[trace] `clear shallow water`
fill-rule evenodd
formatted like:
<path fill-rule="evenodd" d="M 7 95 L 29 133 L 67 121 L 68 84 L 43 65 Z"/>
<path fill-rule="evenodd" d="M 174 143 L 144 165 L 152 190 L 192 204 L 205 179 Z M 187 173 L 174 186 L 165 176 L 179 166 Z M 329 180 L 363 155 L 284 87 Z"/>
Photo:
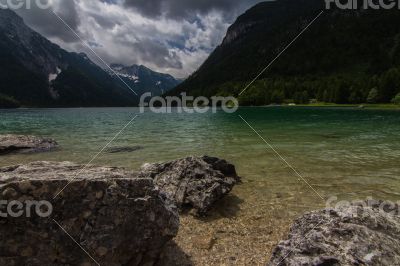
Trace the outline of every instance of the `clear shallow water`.
<path fill-rule="evenodd" d="M 344 108 L 241 108 L 237 113 L 227 114 L 222 112 L 202 114 L 157 114 L 149 113 L 139 114 L 139 108 L 46 109 L 0 110 L 0 133 L 29 134 L 51 137 L 59 142 L 61 149 L 55 152 L 24 155 L 12 155 L 0 157 L 0 166 L 23 163 L 39 160 L 72 161 L 86 164 L 136 114 L 140 115 L 110 146 L 142 146 L 144 149 L 129 153 L 109 154 L 103 153 L 92 163 L 103 165 L 121 166 L 137 170 L 143 163 L 169 160 L 192 155 L 202 155 L 206 154 L 227 159 L 236 165 L 238 172 L 243 178 L 243 184 L 237 187 L 233 194 L 240 199 L 240 210 L 243 215 L 255 207 L 259 210 L 271 208 L 271 204 L 280 205 L 281 215 L 292 217 L 305 210 L 314 209 L 325 204 L 307 185 L 296 176 L 293 172 L 237 115 L 243 116 L 293 167 L 297 169 L 325 199 L 335 195 L 341 199 L 363 199 L 370 197 L 394 200 L 400 200 L 400 112 L 383 110 L 363 110 Z"/>

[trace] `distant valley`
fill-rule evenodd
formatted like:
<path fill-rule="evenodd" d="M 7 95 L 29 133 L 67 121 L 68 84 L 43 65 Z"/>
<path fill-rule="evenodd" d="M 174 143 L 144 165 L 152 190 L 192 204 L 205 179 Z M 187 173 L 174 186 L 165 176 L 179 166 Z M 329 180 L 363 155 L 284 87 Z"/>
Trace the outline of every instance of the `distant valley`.
<path fill-rule="evenodd" d="M 146 92 L 151 92 L 153 96 L 156 95 L 162 95 L 178 85 L 181 81 L 168 74 L 159 73 L 152 70 L 142 65 L 138 65 L 126 66 L 119 64 L 112 64 L 111 67 L 115 73 L 127 83 L 131 88 L 135 89 L 138 94 L 142 94 Z M 110 74 L 113 75 L 112 71 Z"/>

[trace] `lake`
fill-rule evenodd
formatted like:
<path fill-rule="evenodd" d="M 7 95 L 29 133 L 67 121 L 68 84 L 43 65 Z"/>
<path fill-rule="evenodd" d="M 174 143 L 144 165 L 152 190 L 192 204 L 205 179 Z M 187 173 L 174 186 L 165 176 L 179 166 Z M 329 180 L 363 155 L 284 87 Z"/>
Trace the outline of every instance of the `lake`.
<path fill-rule="evenodd" d="M 235 232 L 220 236 L 216 246 L 225 247 L 224 257 L 233 255 L 239 248 L 231 244 L 236 238 L 240 240 L 247 255 L 253 258 L 255 263 L 266 258 L 259 258 L 259 249 L 264 250 L 263 255 L 269 255 L 265 250 L 271 247 L 286 233 L 279 229 L 280 224 L 286 230 L 292 219 L 304 212 L 325 206 L 327 198 L 338 197 L 332 201 L 373 198 L 399 201 L 400 194 L 400 112 L 395 110 L 370 110 L 346 108 L 273 107 L 244 107 L 231 114 L 222 112 L 199 114 L 175 113 L 169 114 L 139 113 L 139 108 L 34 109 L 0 110 L 0 133 L 29 134 L 51 137 L 58 141 L 61 148 L 55 152 L 23 155 L 12 155 L 0 157 L 0 166 L 23 163 L 40 160 L 72 161 L 85 164 L 96 154 L 137 114 L 138 116 L 110 146 L 143 148 L 130 153 L 103 153 L 92 163 L 137 169 L 144 163 L 170 160 L 193 155 L 207 155 L 221 157 L 234 164 L 243 181 L 214 213 L 212 221 L 206 225 L 201 221 L 183 220 L 184 231 L 194 226 L 199 234 L 223 226 L 238 232 L 244 223 L 244 230 L 250 231 L 248 240 L 239 234 L 235 239 Z M 280 154 L 281 158 L 238 116 L 242 117 Z M 266 241 L 257 238 L 257 234 L 263 234 L 267 232 L 272 236 Z M 281 159 L 283 158 L 302 176 L 303 180 Z M 305 179 L 324 199 L 320 198 L 304 181 Z"/>

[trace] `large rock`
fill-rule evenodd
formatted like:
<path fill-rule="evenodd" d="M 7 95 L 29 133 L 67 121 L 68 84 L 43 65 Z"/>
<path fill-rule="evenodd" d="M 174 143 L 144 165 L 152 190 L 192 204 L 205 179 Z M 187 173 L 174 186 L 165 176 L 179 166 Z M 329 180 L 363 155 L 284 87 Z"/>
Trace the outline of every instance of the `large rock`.
<path fill-rule="evenodd" d="M 17 200 L 26 204 L 27 200 L 49 200 L 53 207 L 52 215 L 47 218 L 40 217 L 35 213 L 28 219 L 25 214 L 18 218 L 8 217 L 0 217 L 0 265 L 16 266 L 21 265 L 39 266 L 46 265 L 96 265 L 95 261 L 102 265 L 112 266 L 129 265 L 151 265 L 156 262 L 159 254 L 165 243 L 177 234 L 179 223 L 178 215 L 174 208 L 168 205 L 155 187 L 152 179 L 137 178 L 137 174 L 118 168 L 89 166 L 81 171 L 83 166 L 67 162 L 35 162 L 29 164 L 0 168 L 0 200 L 12 201 Z M 66 188 L 53 200 L 59 191 Z M 0 208 L 4 215 L 4 208 Z M 85 252 L 89 253 L 93 260 Z"/>
<path fill-rule="evenodd" d="M 394 205 L 390 206 L 380 201 L 368 201 L 350 205 L 308 213 L 296 220 L 290 231 L 288 240 L 280 242 L 274 251 L 269 265 L 291 266 L 318 265 L 400 265 L 400 226 L 399 205 Z"/>
<path fill-rule="evenodd" d="M 153 178 L 157 187 L 166 194 L 169 199 L 172 200 L 179 209 L 183 209 L 192 208 L 192 214 L 199 215 L 204 215 L 213 205 L 216 201 L 220 199 L 231 191 L 234 185 L 240 181 L 233 165 L 228 163 L 224 160 L 206 156 L 201 157 L 189 157 L 165 163 L 146 164 L 141 167 L 140 177 Z"/>
<path fill-rule="evenodd" d="M 52 139 L 47 138 L 43 138 L 35 136 L 15 135 L 7 134 L 9 135 L 0 135 L 0 155 L 12 153 L 25 153 L 40 152 L 49 151 L 57 147 L 58 145 L 56 141 Z"/>

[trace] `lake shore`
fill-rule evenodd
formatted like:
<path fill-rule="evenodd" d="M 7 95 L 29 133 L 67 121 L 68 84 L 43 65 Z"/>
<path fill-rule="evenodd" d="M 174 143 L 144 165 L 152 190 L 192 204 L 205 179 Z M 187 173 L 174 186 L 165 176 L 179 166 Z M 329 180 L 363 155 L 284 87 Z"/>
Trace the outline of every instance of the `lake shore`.
<path fill-rule="evenodd" d="M 333 107 L 344 108 L 342 107 L 348 108 L 369 109 L 378 109 L 376 110 L 383 109 L 396 110 L 400 110 L 400 105 L 392 104 L 344 104 L 324 103 L 313 103 L 311 104 L 299 104 L 289 107 Z M 288 105 L 283 105 L 286 106 L 290 106 Z"/>
<path fill-rule="evenodd" d="M 275 104 L 255 106 L 249 105 L 240 105 L 240 107 L 256 107 L 254 108 L 261 107 L 308 107 L 312 108 L 321 107 L 328 107 L 347 108 L 368 109 L 385 110 L 383 109 L 394 110 L 400 110 L 400 105 L 396 104 L 387 103 L 377 104 L 366 104 L 368 103 L 360 104 L 346 104 L 326 103 L 322 103 L 299 104 Z M 115 109 L 120 108 L 118 109 L 129 108 L 138 108 L 137 106 L 127 107 L 122 107 L 115 106 L 117 107 L 26 107 L 8 108 L 0 107 L 0 111 L 3 110 L 5 111 L 10 110 L 49 110 L 53 109 L 55 110 L 60 109 L 58 110 L 67 109 L 78 109 L 82 108 L 89 109 L 98 109 L 100 108 L 105 109 L 109 108 L 110 109 Z"/>
<path fill-rule="evenodd" d="M 284 213 L 288 211 L 283 206 L 279 204 L 279 198 L 273 199 L 267 208 L 256 208 L 250 205 L 255 204 L 240 199 L 241 195 L 241 191 L 240 184 L 232 193 L 220 201 L 209 213 L 207 217 L 201 219 L 197 219 L 189 215 L 181 215 L 180 220 L 180 228 L 177 236 L 164 252 L 163 265 L 198 265 L 265 265 L 269 260 L 272 254 L 273 249 L 281 240 L 286 238 L 291 224 L 296 217 L 289 217 Z"/>
<path fill-rule="evenodd" d="M 298 107 L 305 108 L 350 108 L 363 110 L 361 109 L 383 110 L 400 110 L 400 105 L 392 104 L 346 104 L 324 103 L 311 103 L 309 104 L 272 104 L 268 105 L 252 106 L 241 105 L 240 107 L 247 108 L 245 107 L 262 108 L 283 107 L 300 108 Z"/>
<path fill-rule="evenodd" d="M 242 107 L 234 115 L 222 112 L 201 114 L 172 113 L 163 115 L 146 112 L 140 115 L 113 143 L 112 147 L 131 147 L 120 153 L 102 153 L 95 161 L 95 165 L 107 165 L 137 170 L 145 163 L 170 161 L 190 155 L 209 155 L 223 158 L 235 165 L 243 183 L 236 186 L 228 197 L 220 202 L 210 213 L 209 218 L 199 220 L 189 216 L 182 216 L 180 230 L 175 240 L 176 250 L 188 255 L 190 260 L 197 265 L 264 265 L 269 259 L 272 250 L 281 239 L 285 239 L 292 221 L 306 212 L 323 208 L 327 205 L 279 159 L 274 153 L 237 115 L 242 116 L 262 136 L 326 199 L 337 197 L 334 203 L 344 200 L 363 200 L 369 197 L 395 201 L 399 200 L 399 175 L 398 159 L 400 155 L 400 117 L 397 110 L 366 110 L 355 108 L 327 108 L 295 106 L 291 108 L 286 107 Z M 61 148 L 47 153 L 10 154 L 0 159 L 0 166 L 28 163 L 34 161 L 71 161 L 84 164 L 101 150 L 119 130 L 139 112 L 139 108 L 73 108 L 69 109 L 23 109 L 0 112 L 0 133 L 5 134 L 29 134 L 56 139 Z M 138 146 L 142 149 L 132 149 Z"/>

